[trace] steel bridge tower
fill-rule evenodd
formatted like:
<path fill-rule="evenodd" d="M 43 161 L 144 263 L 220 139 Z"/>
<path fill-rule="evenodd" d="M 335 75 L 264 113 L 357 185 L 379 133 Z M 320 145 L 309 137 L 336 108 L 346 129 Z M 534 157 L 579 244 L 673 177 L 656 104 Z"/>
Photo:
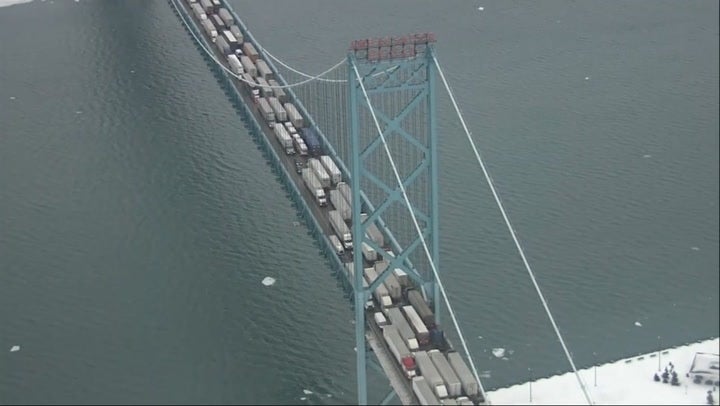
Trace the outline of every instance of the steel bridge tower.
<path fill-rule="evenodd" d="M 434 305 L 434 314 L 439 318 L 440 302 L 439 290 L 391 166 L 356 73 L 361 77 L 400 176 L 437 269 L 439 265 L 438 200 L 438 140 L 436 127 L 435 84 L 435 67 L 433 57 L 434 33 L 423 33 L 397 37 L 374 38 L 353 41 L 348 53 L 348 104 L 352 202 L 352 228 L 354 272 L 353 286 L 356 336 L 358 404 L 367 404 L 367 364 L 374 361 L 367 358 L 365 304 L 371 297 L 371 293 L 397 268 L 401 269 Z M 367 244 L 389 261 L 389 265 L 369 287 L 363 288 L 363 268 L 362 242 Z M 385 247 L 378 246 L 367 234 L 367 226 L 376 224 L 384 236 Z M 390 392 L 383 402 L 389 401 L 395 392 Z M 392 256 L 386 253 L 391 248 Z"/>

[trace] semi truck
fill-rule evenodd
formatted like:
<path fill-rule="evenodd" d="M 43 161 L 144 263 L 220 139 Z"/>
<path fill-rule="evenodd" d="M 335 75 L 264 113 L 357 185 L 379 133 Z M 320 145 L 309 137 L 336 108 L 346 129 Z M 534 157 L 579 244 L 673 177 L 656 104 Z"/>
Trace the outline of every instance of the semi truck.
<path fill-rule="evenodd" d="M 414 332 L 401 312 L 398 307 L 384 309 L 387 316 L 391 323 L 397 327 L 400 334 L 407 343 L 408 347 L 411 351 L 415 351 L 419 349 L 419 346 Z"/>
<path fill-rule="evenodd" d="M 228 10 L 224 8 L 220 8 L 218 12 L 219 16 L 228 27 L 232 26 L 234 24 L 234 20 L 231 14 Z"/>
<path fill-rule="evenodd" d="M 395 301 L 399 302 L 402 298 L 402 287 L 394 273 L 389 273 L 385 280 L 385 284 L 391 296 Z M 388 262 L 384 260 L 375 263 L 374 268 L 378 275 L 382 273 L 388 266 Z"/>
<path fill-rule="evenodd" d="M 460 380 L 462 388 L 465 394 L 470 397 L 476 397 L 479 393 L 479 386 L 477 382 L 467 366 L 459 353 L 454 351 L 448 352 L 447 357 L 448 361 Z"/>
<path fill-rule="evenodd" d="M 415 359 L 421 374 L 425 379 L 434 393 L 439 399 L 443 399 L 449 396 L 442 377 L 435 367 L 426 351 L 417 351 L 414 353 Z"/>
<path fill-rule="evenodd" d="M 329 192 L 330 201 L 337 211 L 338 210 L 345 221 L 351 219 L 351 212 L 347 203 L 340 192 L 334 189 Z"/>
<path fill-rule="evenodd" d="M 414 358 L 412 354 L 405 344 L 396 327 L 392 325 L 386 325 L 382 327 L 383 337 L 388 346 L 388 347 L 398 363 L 401 366 L 406 377 L 411 379 L 416 376 L 416 366 Z"/>
<path fill-rule="evenodd" d="M 331 186 L 330 177 L 325 170 L 321 163 L 317 159 L 313 158 L 308 158 L 308 165 L 315 173 L 324 188 L 328 188 Z"/>
<path fill-rule="evenodd" d="M 384 247 L 384 239 L 383 235 L 375 223 L 373 223 L 367 226 L 367 232 L 371 239 L 377 244 L 381 247 Z M 361 222 L 365 222 L 368 216 L 365 212 L 361 216 Z"/>
<path fill-rule="evenodd" d="M 392 305 L 392 300 L 386 287 L 384 283 L 380 283 L 377 287 L 373 293 L 373 295 L 383 309 L 387 308 Z M 375 273 L 373 268 L 366 268 L 364 271 L 364 275 L 370 285 L 377 278 L 377 274 Z"/>
<path fill-rule="evenodd" d="M 308 168 L 302 168 L 302 175 L 304 182 L 318 204 L 320 206 L 325 206 L 327 203 L 326 196 L 324 190 L 317 179 L 312 171 Z"/>
<path fill-rule="evenodd" d="M 424 299 L 422 295 L 418 290 L 412 289 L 407 292 L 408 300 L 417 313 L 420 317 L 425 325 L 430 329 L 435 328 L 435 318 L 433 313 L 426 301 Z"/>
<path fill-rule="evenodd" d="M 237 75 L 241 75 L 244 73 L 244 69 L 240 61 L 236 55 L 234 54 L 230 54 L 232 55 L 228 55 L 227 59 L 232 71 Z"/>
<path fill-rule="evenodd" d="M 430 336 L 429 331 L 416 312 L 412 306 L 408 305 L 409 306 L 403 306 L 402 310 L 406 317 L 410 325 L 414 332 L 420 346 L 425 346 L 430 344 Z"/>
<path fill-rule="evenodd" d="M 330 177 L 332 184 L 336 184 L 342 181 L 342 174 L 335 163 L 330 156 L 326 155 L 322 155 L 320 158 L 321 163 L 322 163 Z"/>
<path fill-rule="evenodd" d="M 363 256 L 367 261 L 372 263 L 373 262 L 377 259 L 377 254 L 375 250 L 366 243 L 364 241 L 361 246 L 362 248 L 362 252 Z"/>
<path fill-rule="evenodd" d="M 234 35 L 240 45 L 244 40 L 244 37 L 241 30 L 240 29 L 237 25 L 231 25 L 229 29 L 233 35 Z"/>
<path fill-rule="evenodd" d="M 306 128 L 302 128 L 301 135 L 303 139 L 308 147 L 310 154 L 314 156 L 318 156 L 322 154 L 322 148 L 320 142 L 319 136 L 313 128 L 309 127 L 304 127 Z"/>
<path fill-rule="evenodd" d="M 270 97 L 268 100 L 270 105 L 274 112 L 278 122 L 283 122 L 283 123 L 287 121 L 287 113 L 280 102 L 276 97 Z M 258 71 L 260 71 L 259 69 L 258 67 Z"/>
<path fill-rule="evenodd" d="M 259 56 L 258 52 L 253 44 L 249 42 L 244 42 L 242 46 L 242 48 L 244 55 L 248 56 L 253 62 L 254 63 L 259 57 Z"/>
<path fill-rule="evenodd" d="M 284 126 L 280 123 L 274 123 L 274 131 L 277 139 L 280 144 L 285 150 L 286 154 L 290 155 L 295 153 L 292 137 L 288 133 Z"/>
<path fill-rule="evenodd" d="M 350 231 L 342 217 L 339 212 L 335 210 L 331 210 L 328 214 L 330 223 L 333 229 L 347 250 L 352 249 L 353 246 L 352 235 Z M 313 171 L 309 168 L 305 168 L 311 172 Z"/>
<path fill-rule="evenodd" d="M 240 57 L 240 61 L 246 72 L 252 76 L 253 78 L 257 77 L 257 69 L 255 65 L 250 58 L 246 55 L 243 55 Z"/>
<path fill-rule="evenodd" d="M 425 377 L 421 376 L 417 376 L 412 379 L 412 385 L 413 391 L 417 398 L 420 405 L 425 406 L 431 406 L 438 405 L 441 403 L 430 388 Z"/>
<path fill-rule="evenodd" d="M 201 21 L 201 24 L 206 33 L 210 36 L 213 41 L 215 41 L 218 35 L 217 31 L 215 27 L 210 21 L 210 20 L 205 19 Z"/>
<path fill-rule="evenodd" d="M 273 87 L 273 91 L 275 95 L 281 103 L 285 103 L 288 99 L 288 97 L 286 93 L 283 89 L 278 86 L 280 86 L 278 82 L 274 79 L 269 79 L 267 80 L 269 84 L 269 85 Z"/>
<path fill-rule="evenodd" d="M 207 15 L 203 8 L 200 4 L 196 3 L 195 3 L 191 5 L 193 12 L 197 19 L 202 21 L 207 20 Z"/>
<path fill-rule="evenodd" d="M 275 123 L 274 113 L 267 102 L 266 98 L 260 98 L 258 102 L 258 109 L 268 125 L 271 129 Z"/>
<path fill-rule="evenodd" d="M 294 104 L 288 102 L 284 104 L 284 106 L 288 114 L 288 117 L 291 123 L 297 128 L 304 128 L 304 121 L 302 116 L 294 105 Z"/>
<path fill-rule="evenodd" d="M 264 60 L 260 59 L 256 60 L 256 65 L 258 69 L 258 74 L 266 80 L 269 80 L 273 78 L 273 73 L 272 71 Z"/>
<path fill-rule="evenodd" d="M 454 371 L 443 353 L 436 349 L 433 349 L 427 352 L 429 356 L 436 368 L 442 377 L 450 397 L 459 397 L 462 393 L 461 382 L 457 375 Z M 412 308 L 410 306 L 406 306 Z"/>

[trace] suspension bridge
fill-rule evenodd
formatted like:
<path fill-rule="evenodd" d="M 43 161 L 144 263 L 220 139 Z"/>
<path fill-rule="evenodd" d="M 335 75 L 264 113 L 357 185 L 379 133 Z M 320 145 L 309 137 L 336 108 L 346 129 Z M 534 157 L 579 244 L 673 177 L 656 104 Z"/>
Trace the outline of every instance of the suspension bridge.
<path fill-rule="evenodd" d="M 264 49 L 226 0 L 167 0 L 209 64 L 283 182 L 350 300 L 355 313 L 357 400 L 360 405 L 368 404 L 367 372 L 369 367 L 389 378 L 391 390 L 380 403 L 385 404 L 397 397 L 402 404 L 490 404 L 442 280 L 439 266 L 438 187 L 438 147 L 436 94 L 439 81 L 448 95 L 465 134 L 559 342 L 588 404 L 594 404 L 550 311 L 434 51 L 436 39 L 432 32 L 351 41 L 346 57 L 316 76 L 296 69 Z M 441 330 L 440 310 L 444 304 L 461 344 L 456 350 Z"/>

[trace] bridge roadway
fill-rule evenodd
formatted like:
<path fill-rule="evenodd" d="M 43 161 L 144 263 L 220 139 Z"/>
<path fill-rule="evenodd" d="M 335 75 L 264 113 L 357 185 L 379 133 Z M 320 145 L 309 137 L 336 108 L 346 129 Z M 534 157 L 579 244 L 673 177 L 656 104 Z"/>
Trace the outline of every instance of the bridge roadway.
<path fill-rule="evenodd" d="M 300 160 L 306 168 L 308 158 L 297 155 L 287 155 L 275 136 L 274 132 L 268 125 L 257 109 L 248 86 L 243 82 L 233 77 L 228 75 L 242 99 L 260 125 L 264 136 L 272 146 L 289 175 L 299 190 L 326 236 L 335 234 L 329 221 L 328 212 L 333 209 L 328 197 L 327 206 L 323 207 L 319 206 L 313 196 L 305 185 L 301 175 L 296 172 L 295 159 Z M 419 403 L 414 394 L 409 380 L 405 378 L 402 370 L 387 346 L 380 329 L 375 323 L 372 311 L 366 311 L 366 337 L 371 351 L 375 353 L 381 366 L 402 403 L 406 405 Z M 206 33 L 201 27 L 200 23 L 182 0 L 169 0 L 183 9 L 186 19 L 191 19 L 198 32 L 203 38 L 217 60 L 221 62 L 225 68 L 231 70 L 224 55 L 220 52 Z M 352 253 L 346 252 L 340 259 L 343 264 L 352 261 Z M 348 274 L 347 270 L 343 269 L 346 278 Z M 364 261 L 366 266 L 372 265 Z"/>

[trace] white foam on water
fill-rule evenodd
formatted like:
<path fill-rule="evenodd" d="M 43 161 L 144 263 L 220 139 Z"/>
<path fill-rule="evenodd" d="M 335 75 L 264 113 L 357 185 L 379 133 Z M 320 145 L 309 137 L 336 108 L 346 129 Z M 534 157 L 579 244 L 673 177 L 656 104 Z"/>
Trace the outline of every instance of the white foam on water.
<path fill-rule="evenodd" d="M 494 348 L 492 351 L 493 355 L 498 358 L 502 358 L 503 357 L 505 353 L 505 349 L 503 348 Z"/>
<path fill-rule="evenodd" d="M 14 96 L 10 96 L 10 100 L 14 100 L 17 98 Z"/>
<path fill-rule="evenodd" d="M 642 156 L 645 158 L 650 158 L 653 156 L 649 154 L 646 154 Z"/>
<path fill-rule="evenodd" d="M 590 79 L 589 75 L 588 77 L 587 75 L 585 78 L 586 81 Z"/>
<path fill-rule="evenodd" d="M 11 347 L 10 352 L 16 352 L 20 350 L 20 346 L 19 345 L 15 345 Z"/>
<path fill-rule="evenodd" d="M 269 277 L 265 277 L 262 281 L 262 284 L 265 286 L 271 286 L 276 283 L 276 279 L 273 278 L 268 276 Z"/>
<path fill-rule="evenodd" d="M 695 251 L 699 251 L 700 249 L 699 247 L 695 246 L 691 247 L 691 249 Z"/>

